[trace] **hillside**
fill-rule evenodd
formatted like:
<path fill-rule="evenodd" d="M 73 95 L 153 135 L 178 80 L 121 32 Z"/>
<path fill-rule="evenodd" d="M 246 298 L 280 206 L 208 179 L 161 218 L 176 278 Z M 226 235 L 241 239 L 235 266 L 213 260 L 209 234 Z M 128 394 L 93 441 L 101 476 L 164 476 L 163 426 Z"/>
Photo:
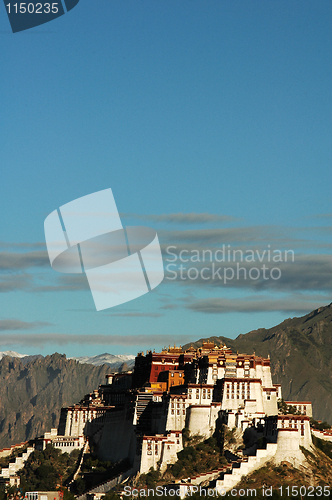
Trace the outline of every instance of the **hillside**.
<path fill-rule="evenodd" d="M 277 499 L 282 497 L 297 496 L 300 498 L 305 495 L 316 498 L 322 496 L 320 486 L 322 486 L 324 496 L 329 496 L 323 486 L 330 489 L 332 478 L 332 461 L 330 457 L 330 453 L 326 454 L 316 446 L 312 446 L 310 450 L 302 449 L 305 459 L 303 463 L 297 468 L 287 461 L 277 464 L 271 461 L 261 468 L 243 478 L 237 486 L 237 489 L 246 488 L 256 489 L 259 493 L 256 498 L 263 498 L 262 491 L 262 485 L 272 487 L 273 493 L 273 498 Z M 294 487 L 294 494 L 297 489 L 303 495 L 288 495 L 288 491 L 292 491 L 292 487 Z"/>
<path fill-rule="evenodd" d="M 25 363 L 20 358 L 5 356 L 0 360 L 0 448 L 7 447 L 12 444 L 20 443 L 50 430 L 51 427 L 57 427 L 60 413 L 61 407 L 76 403 L 86 394 L 97 388 L 99 384 L 104 383 L 106 373 L 111 369 L 107 365 L 97 366 L 79 363 L 75 360 L 67 359 L 65 355 L 56 354 L 50 356 L 38 357 Z"/>
<path fill-rule="evenodd" d="M 254 352 L 258 355 L 271 357 L 271 369 L 274 383 L 278 383 L 282 385 L 283 396 L 285 400 L 313 401 L 314 418 L 327 421 L 332 423 L 332 303 L 326 307 L 322 307 L 302 317 L 287 319 L 280 324 L 270 329 L 260 329 L 239 335 L 236 339 L 230 339 L 226 337 L 208 337 L 217 344 L 224 343 L 235 352 L 246 353 L 250 354 Z M 199 347 L 205 339 L 201 339 L 192 344 L 188 344 L 183 348 L 187 348 L 191 345 Z"/>

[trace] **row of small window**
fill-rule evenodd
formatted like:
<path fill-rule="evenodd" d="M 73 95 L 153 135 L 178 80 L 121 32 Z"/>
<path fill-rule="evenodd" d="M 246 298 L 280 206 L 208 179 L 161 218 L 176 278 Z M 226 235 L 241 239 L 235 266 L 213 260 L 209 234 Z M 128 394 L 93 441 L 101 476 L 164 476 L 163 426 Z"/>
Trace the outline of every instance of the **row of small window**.
<path fill-rule="evenodd" d="M 210 393 L 211 391 L 211 389 L 207 389 L 203 388 L 202 390 L 204 394 L 207 390 L 207 393 Z M 190 387 L 188 390 L 189 393 L 193 392 L 193 391 Z M 197 388 L 196 391 L 196 393 L 199 393 L 200 389 Z"/>
<path fill-rule="evenodd" d="M 202 397 L 205 398 L 210 398 L 211 396 L 211 390 L 209 389 L 202 389 Z M 193 392 L 191 388 L 189 388 L 188 391 L 189 395 L 189 399 L 191 399 L 192 392 Z M 199 394 L 200 390 L 198 389 L 196 389 L 196 398 L 199 398 Z"/>
<path fill-rule="evenodd" d="M 95 417 L 92 416 L 91 419 L 95 420 L 94 421 L 98 420 L 99 421 L 103 421 L 105 418 L 105 414 L 101 414 L 103 415 L 99 415 Z M 84 422 L 89 419 L 89 417 L 84 415 L 83 416 L 83 422 Z M 78 418 L 76 414 L 74 422 L 76 423 L 78 422 Z"/>
<path fill-rule="evenodd" d="M 305 434 L 304 424 L 301 424 L 300 428 L 301 434 L 301 436 L 304 436 Z M 296 423 L 294 423 L 293 427 L 292 425 L 290 421 L 289 424 L 288 428 L 292 429 L 298 429 L 298 427 Z M 287 429 L 287 427 L 284 426 L 284 421 L 282 421 L 282 428 Z"/>
<path fill-rule="evenodd" d="M 75 442 L 55 442 L 54 445 L 55 447 L 68 446 L 75 446 Z M 78 446 L 78 443 L 77 444 Z"/>
<path fill-rule="evenodd" d="M 202 398 L 203 399 L 211 399 L 211 395 L 209 394 L 207 394 L 207 395 L 203 393 Z M 192 395 L 190 393 L 188 396 L 189 399 L 192 399 Z M 196 399 L 199 399 L 199 394 L 196 394 Z"/>
<path fill-rule="evenodd" d="M 149 448 L 147 450 L 147 455 L 152 455 L 152 450 L 153 449 Z M 155 455 L 158 455 L 158 449 L 156 446 L 155 451 Z M 170 445 L 167 445 L 167 450 L 170 450 Z M 180 444 L 180 442 L 181 441 L 177 440 L 177 444 Z"/>
<path fill-rule="evenodd" d="M 242 392 L 242 397 L 240 398 L 240 394 L 238 393 L 236 394 L 236 398 L 233 392 L 231 395 L 231 397 L 229 392 L 227 392 L 226 395 L 226 399 L 245 399 L 250 399 L 250 393 L 246 393 L 248 394 L 246 395 L 243 393 Z"/>
<path fill-rule="evenodd" d="M 152 449 L 150 448 L 148 448 L 147 453 L 148 455 L 152 455 Z M 155 451 L 155 455 L 158 455 L 158 449 L 156 446 Z"/>
<path fill-rule="evenodd" d="M 294 421 L 293 422 L 290 418 L 290 420 L 287 419 L 289 425 L 287 426 L 291 428 L 292 428 L 292 426 L 295 428 L 297 428 L 297 424 L 298 422 L 302 424 L 300 425 L 304 425 L 304 420 L 301 420 L 300 422 L 294 419 Z M 282 420 L 281 425 L 282 423 L 282 428 L 286 427 L 285 426 L 285 420 Z"/>
<path fill-rule="evenodd" d="M 168 360 L 168 363 L 172 362 L 170 363 L 175 364 L 175 359 L 171 359 L 173 360 Z M 162 359 L 161 362 L 163 364 L 165 363 L 165 359 Z M 154 369 L 158 369 L 158 365 L 154 367 L 156 368 Z"/>
<path fill-rule="evenodd" d="M 172 409 L 173 407 L 174 409 L 175 405 L 172 401 L 171 406 Z M 180 403 L 177 403 L 177 408 L 180 408 L 181 407 Z M 183 402 L 182 407 L 185 408 L 185 403 L 184 404 Z"/>
<path fill-rule="evenodd" d="M 232 387 L 232 393 L 233 395 L 236 391 L 237 394 L 240 394 L 241 391 L 241 394 L 249 393 L 250 395 L 250 388 L 248 387 L 242 387 L 242 389 L 237 388 L 235 392 L 234 387 Z M 231 392 L 229 388 L 227 386 L 226 392 L 227 390 L 227 394 L 229 394 Z"/>
<path fill-rule="evenodd" d="M 186 414 L 186 410 L 184 408 L 182 411 L 183 416 L 184 415 Z M 174 411 L 176 410 L 172 409 L 171 410 L 171 414 L 174 415 Z M 180 415 L 180 411 L 178 408 L 177 413 L 177 415 Z"/>
<path fill-rule="evenodd" d="M 238 389 L 242 387 L 242 389 L 247 388 L 249 391 L 250 385 L 250 383 L 248 382 L 234 382 L 230 383 L 226 383 L 226 387 L 229 391 L 230 387 L 231 387 L 233 391 L 234 387 L 235 387 L 239 388 Z"/>
<path fill-rule="evenodd" d="M 236 394 L 232 389 L 231 395 L 232 393 L 232 398 L 234 398 L 235 393 L 237 396 L 238 399 L 241 393 L 242 395 L 242 399 L 244 399 L 246 395 L 249 399 L 250 393 L 250 391 L 236 391 Z M 229 399 L 230 393 L 230 392 L 228 389 L 226 393 Z"/>
<path fill-rule="evenodd" d="M 304 405 L 302 410 L 302 405 L 295 405 L 295 407 L 297 410 L 298 411 L 304 414 L 305 416 L 306 414 L 306 409 L 307 407 L 305 406 Z"/>

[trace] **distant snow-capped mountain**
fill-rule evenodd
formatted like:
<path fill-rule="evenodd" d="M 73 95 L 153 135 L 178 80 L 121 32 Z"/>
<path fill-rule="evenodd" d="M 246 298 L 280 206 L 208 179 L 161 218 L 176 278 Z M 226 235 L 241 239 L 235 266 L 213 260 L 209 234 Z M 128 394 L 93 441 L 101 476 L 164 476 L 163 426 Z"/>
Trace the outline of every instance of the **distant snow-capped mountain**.
<path fill-rule="evenodd" d="M 0 359 L 1 359 L 5 356 L 7 356 L 19 358 L 23 358 L 29 355 L 25 354 L 21 354 L 14 351 L 8 350 L 10 351 L 4 351 L 0 352 Z"/>
<path fill-rule="evenodd" d="M 107 353 L 102 354 L 93 356 L 70 357 L 67 359 L 72 359 L 76 360 L 80 363 L 91 364 L 97 366 L 101 365 L 106 364 L 115 369 L 120 367 L 124 363 L 126 363 L 129 369 L 134 366 L 135 355 L 114 355 Z M 21 354 L 14 351 L 2 351 L 0 354 L 0 361 L 4 356 L 8 356 L 22 359 L 23 363 L 28 363 L 26 362 L 32 361 L 38 358 L 42 358 L 42 355 L 33 355 Z M 25 358 L 24 360 L 21 358 Z"/>
<path fill-rule="evenodd" d="M 115 367 L 119 366 L 125 363 L 130 367 L 134 365 L 135 355 L 113 355 L 108 353 L 104 353 L 99 355 L 91 356 L 72 357 L 67 359 L 74 359 L 81 363 L 86 363 L 91 364 L 97 366 L 107 364 L 110 366 Z"/>

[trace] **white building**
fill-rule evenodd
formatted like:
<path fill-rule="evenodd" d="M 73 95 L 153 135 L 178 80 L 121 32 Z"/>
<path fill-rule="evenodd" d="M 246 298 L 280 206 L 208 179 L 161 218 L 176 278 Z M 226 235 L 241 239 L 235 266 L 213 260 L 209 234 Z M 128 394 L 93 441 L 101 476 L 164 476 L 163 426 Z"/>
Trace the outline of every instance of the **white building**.
<path fill-rule="evenodd" d="M 182 448 L 182 429 L 186 427 L 191 434 L 209 437 L 213 435 L 217 426 L 223 421 L 231 428 L 236 427 L 242 431 L 255 427 L 257 422 L 265 422 L 265 438 L 272 443 L 277 443 L 279 451 L 288 447 L 311 446 L 309 418 L 312 414 L 311 404 L 307 402 L 289 402 L 301 415 L 278 416 L 278 400 L 282 398 L 280 385 L 272 383 L 270 358 L 263 358 L 255 355 L 235 354 L 226 346 L 216 347 L 212 342 L 205 342 L 200 349 L 191 348 L 184 352 L 178 347 L 166 349 L 159 353 L 152 352 L 140 353 L 136 358 L 134 371 L 127 374 L 107 375 L 107 383 L 83 399 L 79 404 L 62 409 L 58 437 L 52 441 L 64 449 L 60 436 L 68 443 L 68 437 L 79 439 L 86 435 L 96 445 L 100 458 L 116 462 L 128 458 L 136 470 L 147 473 L 151 467 L 165 470 L 168 464 L 177 461 L 177 454 Z M 269 448 L 275 449 L 276 444 Z"/>

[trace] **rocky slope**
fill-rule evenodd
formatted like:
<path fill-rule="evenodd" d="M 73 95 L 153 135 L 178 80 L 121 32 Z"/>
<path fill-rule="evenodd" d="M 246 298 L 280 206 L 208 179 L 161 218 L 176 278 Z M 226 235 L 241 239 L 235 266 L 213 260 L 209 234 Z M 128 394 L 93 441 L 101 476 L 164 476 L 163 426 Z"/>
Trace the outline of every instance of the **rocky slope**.
<path fill-rule="evenodd" d="M 226 337 L 209 337 L 218 344 L 224 343 L 236 352 L 246 353 L 250 354 L 254 352 L 258 355 L 271 357 L 271 369 L 274 383 L 281 383 L 284 399 L 298 401 L 313 401 L 314 418 L 327 421 L 332 423 L 332 303 L 326 307 L 322 307 L 302 317 L 296 318 L 290 318 L 270 329 L 261 329 L 240 335 L 235 339 L 230 339 Z M 204 338 L 191 345 L 200 346 Z M 189 344 L 183 348 L 191 346 Z"/>
<path fill-rule="evenodd" d="M 111 369 L 107 365 L 97 366 L 79 363 L 75 360 L 66 359 L 65 355 L 54 354 L 46 357 L 38 357 L 25 363 L 20 358 L 5 356 L 0 360 L 0 448 L 8 447 L 9 445 L 19 443 L 39 435 L 53 427 L 57 427 L 61 408 L 79 401 L 86 394 L 97 388 L 99 384 L 104 383 L 106 373 Z"/>

